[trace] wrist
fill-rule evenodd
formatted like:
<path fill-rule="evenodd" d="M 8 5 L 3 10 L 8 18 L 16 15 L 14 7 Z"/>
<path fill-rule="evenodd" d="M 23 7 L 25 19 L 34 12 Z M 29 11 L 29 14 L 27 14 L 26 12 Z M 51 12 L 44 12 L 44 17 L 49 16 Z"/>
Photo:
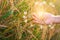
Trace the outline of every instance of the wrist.
<path fill-rule="evenodd" d="M 56 16 L 54 16 L 54 23 L 60 23 L 60 16 L 58 15 Z"/>
<path fill-rule="evenodd" d="M 55 22 L 56 16 L 53 16 L 53 25 Z"/>
<path fill-rule="evenodd" d="M 55 16 L 54 15 L 53 20 L 54 18 L 53 23 L 59 23 L 59 16 Z"/>

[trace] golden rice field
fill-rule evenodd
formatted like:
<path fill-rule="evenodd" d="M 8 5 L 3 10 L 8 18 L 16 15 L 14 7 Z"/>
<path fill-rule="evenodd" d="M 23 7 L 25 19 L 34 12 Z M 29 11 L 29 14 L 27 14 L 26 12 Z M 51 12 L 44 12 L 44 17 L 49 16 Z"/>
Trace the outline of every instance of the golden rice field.
<path fill-rule="evenodd" d="M 32 17 L 32 13 L 33 15 L 34 11 L 37 15 L 36 11 L 42 10 L 43 12 L 43 10 L 47 12 L 49 12 L 55 15 L 60 15 L 60 0 L 0 0 L 0 40 L 60 40 L 60 24 L 56 24 L 48 25 L 44 24 L 46 25 L 41 25 L 33 22 L 32 19 L 33 21 Z M 43 4 L 45 5 L 42 5 Z"/>

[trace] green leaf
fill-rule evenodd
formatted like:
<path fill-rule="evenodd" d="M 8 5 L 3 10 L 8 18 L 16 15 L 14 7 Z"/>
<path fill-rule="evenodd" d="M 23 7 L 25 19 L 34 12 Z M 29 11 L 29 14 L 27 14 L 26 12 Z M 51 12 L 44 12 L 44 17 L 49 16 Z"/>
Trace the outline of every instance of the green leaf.
<path fill-rule="evenodd" d="M 11 10 L 9 10 L 6 14 L 1 17 L 2 19 L 6 19 L 8 17 L 12 14 L 13 14 L 13 11 Z"/>

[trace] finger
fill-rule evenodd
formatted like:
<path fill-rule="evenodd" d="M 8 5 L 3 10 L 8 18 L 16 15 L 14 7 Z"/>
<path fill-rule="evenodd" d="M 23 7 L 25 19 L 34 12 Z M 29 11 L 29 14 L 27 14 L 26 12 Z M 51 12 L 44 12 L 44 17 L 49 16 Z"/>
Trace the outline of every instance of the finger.
<path fill-rule="evenodd" d="M 41 22 L 43 22 L 43 21 L 37 18 L 34 18 L 33 16 L 33 20 Z"/>
<path fill-rule="evenodd" d="M 42 22 L 42 20 L 35 18 L 32 19 L 35 21 Z"/>
<path fill-rule="evenodd" d="M 38 20 L 39 22 L 40 19 L 34 15 L 33 17 L 32 15 L 33 20 Z"/>
<path fill-rule="evenodd" d="M 43 25 L 45 23 L 42 21 L 33 20 L 34 23 L 37 23 Z"/>
<path fill-rule="evenodd" d="M 35 14 L 33 15 L 33 19 L 34 17 L 38 19 L 38 20 L 42 20 L 43 19 L 39 18 L 39 16 Z"/>
<path fill-rule="evenodd" d="M 33 16 L 33 20 L 39 20 L 39 19 Z"/>
<path fill-rule="evenodd" d="M 33 13 L 33 17 L 34 17 L 39 19 L 38 15 L 34 14 Z"/>
<path fill-rule="evenodd" d="M 41 24 L 39 23 L 41 22 L 34 20 L 32 21 L 35 23 Z"/>

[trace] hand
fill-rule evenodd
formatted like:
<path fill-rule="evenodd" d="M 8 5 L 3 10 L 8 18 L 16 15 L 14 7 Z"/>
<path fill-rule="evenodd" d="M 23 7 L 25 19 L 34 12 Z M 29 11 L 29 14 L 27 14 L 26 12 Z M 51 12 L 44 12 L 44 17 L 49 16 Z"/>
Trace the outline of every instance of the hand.
<path fill-rule="evenodd" d="M 43 21 L 40 17 L 39 18 L 37 14 L 33 14 L 33 20 L 35 23 L 44 24 L 53 24 L 54 22 L 54 15 L 53 15 L 49 13 L 45 13 L 41 16 L 43 17 Z"/>

